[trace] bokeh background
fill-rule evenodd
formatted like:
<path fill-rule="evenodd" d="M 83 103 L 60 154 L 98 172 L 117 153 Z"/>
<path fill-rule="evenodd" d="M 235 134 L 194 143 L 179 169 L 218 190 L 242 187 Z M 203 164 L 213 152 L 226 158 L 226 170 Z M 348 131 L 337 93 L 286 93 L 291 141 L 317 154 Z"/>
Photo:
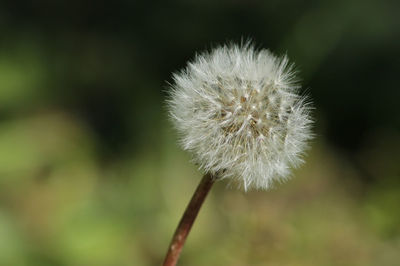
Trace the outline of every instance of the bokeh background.
<path fill-rule="evenodd" d="M 177 147 L 175 132 L 168 121 L 165 104 L 171 73 L 180 69 L 198 52 L 228 42 L 251 38 L 259 48 L 267 48 L 279 55 L 287 53 L 301 74 L 304 91 L 313 98 L 316 136 L 303 167 L 295 171 L 291 181 L 267 192 L 244 192 L 228 188 L 225 182 L 217 182 L 203 207 L 182 254 L 180 265 L 256 265 L 363 265 L 400 265 L 400 113 L 399 108 L 400 38 L 399 1 L 340 0 L 278 1 L 213 0 L 193 1 L 20 1 L 2 0 L 0 7 L 0 266 L 123 266 L 160 265 L 176 225 L 201 176 L 187 154 Z"/>

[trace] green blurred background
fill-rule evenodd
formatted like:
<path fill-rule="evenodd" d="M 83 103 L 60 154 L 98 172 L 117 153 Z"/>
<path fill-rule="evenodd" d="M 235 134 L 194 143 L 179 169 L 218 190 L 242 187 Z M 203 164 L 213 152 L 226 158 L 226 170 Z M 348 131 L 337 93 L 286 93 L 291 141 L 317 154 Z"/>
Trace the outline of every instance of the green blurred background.
<path fill-rule="evenodd" d="M 225 182 L 218 182 L 211 192 L 186 243 L 179 265 L 257 265 L 400 265 L 400 113 L 399 108 L 400 38 L 399 1 L 338 0 L 280 1 L 211 0 L 201 1 L 20 1 L 2 0 L 0 7 L 0 266 L 123 266 L 160 265 L 173 232 L 185 207 L 201 176 L 187 154 L 177 147 L 175 133 L 167 119 L 165 101 L 172 72 L 181 69 L 195 53 L 229 41 L 251 38 L 259 48 L 268 48 L 279 56 L 286 52 L 301 73 L 303 88 L 313 98 L 316 136 L 303 167 L 295 171 L 291 181 L 267 192 L 243 192 L 228 188 Z"/>

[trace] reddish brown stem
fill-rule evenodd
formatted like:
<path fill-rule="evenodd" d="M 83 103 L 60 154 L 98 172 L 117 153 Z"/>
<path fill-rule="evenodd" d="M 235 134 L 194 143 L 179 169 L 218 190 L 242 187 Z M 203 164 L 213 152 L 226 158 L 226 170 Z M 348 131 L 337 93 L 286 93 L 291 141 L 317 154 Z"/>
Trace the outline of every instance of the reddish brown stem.
<path fill-rule="evenodd" d="M 184 213 L 174 234 L 164 261 L 163 266 L 175 266 L 177 262 L 187 237 L 201 207 L 215 180 L 209 173 L 203 176 L 201 181 L 193 195 Z"/>

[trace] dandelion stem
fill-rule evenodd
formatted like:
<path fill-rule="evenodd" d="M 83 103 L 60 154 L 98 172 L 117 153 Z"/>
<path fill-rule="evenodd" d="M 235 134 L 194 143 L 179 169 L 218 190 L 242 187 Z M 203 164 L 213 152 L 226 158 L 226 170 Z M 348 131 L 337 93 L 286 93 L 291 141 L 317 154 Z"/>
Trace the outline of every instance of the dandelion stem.
<path fill-rule="evenodd" d="M 209 174 L 205 174 L 193 195 L 184 213 L 174 234 L 164 261 L 163 266 L 175 266 L 178 260 L 186 239 L 194 222 L 201 207 L 215 180 L 214 177 Z"/>

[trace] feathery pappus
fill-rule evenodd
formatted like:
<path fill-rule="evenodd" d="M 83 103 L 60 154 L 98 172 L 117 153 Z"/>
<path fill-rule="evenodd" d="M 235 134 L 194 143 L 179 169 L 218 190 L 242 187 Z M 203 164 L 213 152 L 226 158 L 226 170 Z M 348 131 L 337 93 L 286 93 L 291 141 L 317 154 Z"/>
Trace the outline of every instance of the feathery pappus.
<path fill-rule="evenodd" d="M 269 189 L 276 181 L 281 182 L 288 178 L 291 167 L 297 167 L 303 161 L 301 157 L 307 147 L 307 141 L 312 138 L 311 129 L 310 105 L 306 97 L 299 95 L 300 87 L 293 67 L 286 56 L 278 57 L 267 50 L 256 50 L 250 43 L 243 45 L 224 45 L 198 55 L 180 72 L 173 75 L 174 82 L 171 86 L 171 92 L 168 103 L 171 118 L 180 135 L 182 147 L 192 153 L 193 160 L 202 170 L 222 179 L 229 179 L 245 189 Z"/>

